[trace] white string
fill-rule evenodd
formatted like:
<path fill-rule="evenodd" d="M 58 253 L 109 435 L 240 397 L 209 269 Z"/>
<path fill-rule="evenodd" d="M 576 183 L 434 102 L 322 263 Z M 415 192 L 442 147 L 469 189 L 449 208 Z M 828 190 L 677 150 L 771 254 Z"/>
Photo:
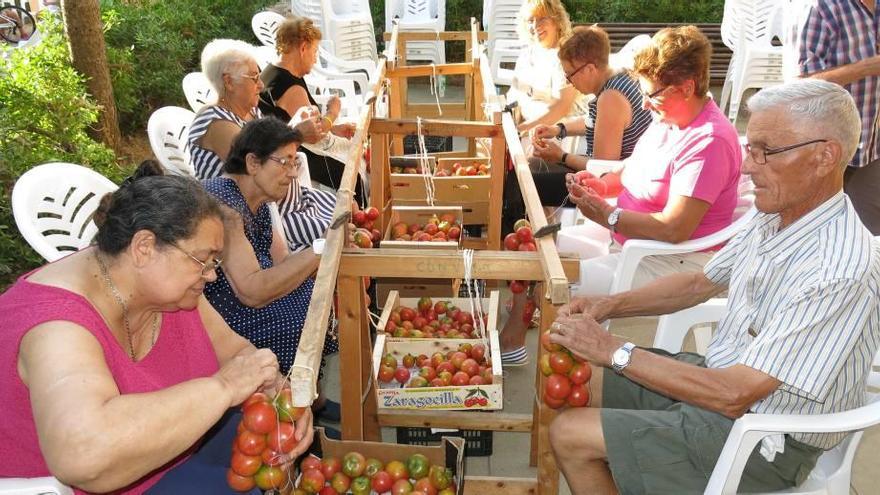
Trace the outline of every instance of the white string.
<path fill-rule="evenodd" d="M 421 175 L 425 184 L 426 196 L 426 200 L 432 208 L 434 205 L 434 171 L 432 167 L 432 161 L 429 159 L 422 129 L 422 118 L 417 116 L 417 135 L 418 155 Z"/>
<path fill-rule="evenodd" d="M 439 115 L 442 116 L 442 109 L 439 100 L 439 86 L 438 77 L 436 71 L 436 66 L 432 61 L 431 65 L 432 71 L 432 75 L 430 76 L 429 85 L 430 93 L 434 96 L 438 111 Z"/>
<path fill-rule="evenodd" d="M 485 340 L 487 338 L 485 326 L 483 319 L 483 312 L 480 287 L 476 287 L 472 278 L 474 249 L 466 249 L 462 251 L 464 270 L 464 279 L 467 289 L 471 313 L 474 317 L 474 327 L 481 339 Z"/>

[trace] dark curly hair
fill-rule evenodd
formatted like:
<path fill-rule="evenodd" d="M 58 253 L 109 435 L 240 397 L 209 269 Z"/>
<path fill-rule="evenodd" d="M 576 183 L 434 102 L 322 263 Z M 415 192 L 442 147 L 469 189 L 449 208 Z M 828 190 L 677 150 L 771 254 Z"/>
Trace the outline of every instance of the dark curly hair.
<path fill-rule="evenodd" d="M 101 200 L 93 218 L 98 228 L 94 241 L 102 252 L 115 256 L 128 247 L 134 234 L 141 230 L 150 230 L 162 244 L 169 244 L 191 237 L 203 219 L 211 217 L 222 218 L 219 204 L 194 178 L 178 176 L 164 175 L 164 170 L 155 160 L 146 160 L 140 164 L 134 174 L 125 180 L 115 192 L 106 194 Z"/>

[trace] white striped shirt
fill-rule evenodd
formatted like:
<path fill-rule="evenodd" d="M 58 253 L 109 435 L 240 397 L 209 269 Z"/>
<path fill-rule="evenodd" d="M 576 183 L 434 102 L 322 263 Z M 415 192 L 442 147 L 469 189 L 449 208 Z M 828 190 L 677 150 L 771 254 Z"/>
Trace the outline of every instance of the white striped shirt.
<path fill-rule="evenodd" d="M 864 405 L 866 398 L 866 379 L 880 339 L 880 249 L 860 221 L 848 198 L 841 192 L 779 232 L 780 217 L 776 214 L 760 214 L 704 267 L 704 274 L 716 284 L 729 286 L 728 312 L 720 322 L 706 355 L 706 367 L 721 368 L 742 364 L 763 372 L 781 381 L 781 386 L 767 397 L 751 405 L 751 413 L 818 414 L 844 411 Z M 847 433 L 793 434 L 793 439 L 824 449 L 831 448 L 844 438 Z"/>

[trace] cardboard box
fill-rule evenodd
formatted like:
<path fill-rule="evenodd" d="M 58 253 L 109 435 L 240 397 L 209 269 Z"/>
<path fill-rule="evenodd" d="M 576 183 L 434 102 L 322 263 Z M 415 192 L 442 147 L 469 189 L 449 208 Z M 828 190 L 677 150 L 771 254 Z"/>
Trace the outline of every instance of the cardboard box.
<path fill-rule="evenodd" d="M 379 247 L 388 248 L 440 249 L 459 249 L 461 234 L 458 240 L 437 242 L 427 241 L 395 241 L 390 239 L 392 227 L 399 222 L 404 222 L 409 225 L 416 223 L 423 225 L 432 217 L 450 213 L 454 215 L 457 223 L 462 226 L 463 217 L 461 208 L 454 206 L 437 207 L 397 206 L 392 206 L 391 217 Z"/>
<path fill-rule="evenodd" d="M 317 427 L 312 452 L 322 458 L 330 456 L 342 459 L 348 452 L 359 452 L 367 458 L 375 458 L 386 464 L 394 459 L 405 463 L 407 458 L 414 454 L 424 454 L 433 465 L 442 465 L 452 470 L 457 495 L 463 495 L 465 479 L 464 448 L 464 442 L 461 438 L 449 437 L 444 437 L 439 446 L 420 446 L 378 442 L 333 440 L 326 437 L 323 428 Z"/>

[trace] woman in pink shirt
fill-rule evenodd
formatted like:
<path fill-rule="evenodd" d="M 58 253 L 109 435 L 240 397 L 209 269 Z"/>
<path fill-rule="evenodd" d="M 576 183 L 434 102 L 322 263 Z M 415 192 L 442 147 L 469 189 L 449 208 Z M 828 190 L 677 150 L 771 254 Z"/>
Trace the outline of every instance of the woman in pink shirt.
<path fill-rule="evenodd" d="M 55 477 L 80 492 L 144 493 L 169 472 L 194 472 L 203 478 L 190 481 L 210 494 L 224 490 L 226 469 L 223 463 L 195 467 L 191 461 L 201 459 L 203 439 L 228 460 L 232 440 L 209 442 L 221 434 L 206 435 L 231 407 L 238 405 L 258 389 L 273 389 L 279 380 L 277 359 L 269 349 L 258 349 L 230 329 L 202 295 L 205 283 L 215 279 L 224 237 L 220 206 L 194 179 L 162 176 L 159 165 L 148 161 L 114 193 L 106 195 L 94 216 L 99 228 L 94 245 L 21 277 L 0 299 L 0 395 L 3 399 L 3 419 L 0 423 L 0 477 Z M 296 426 L 297 445 L 291 456 L 301 454 L 311 442 L 311 414 L 308 409 Z M 234 434 L 236 422 L 228 422 L 221 431 Z M 186 488 L 165 487 L 158 491 L 189 492 Z"/>

